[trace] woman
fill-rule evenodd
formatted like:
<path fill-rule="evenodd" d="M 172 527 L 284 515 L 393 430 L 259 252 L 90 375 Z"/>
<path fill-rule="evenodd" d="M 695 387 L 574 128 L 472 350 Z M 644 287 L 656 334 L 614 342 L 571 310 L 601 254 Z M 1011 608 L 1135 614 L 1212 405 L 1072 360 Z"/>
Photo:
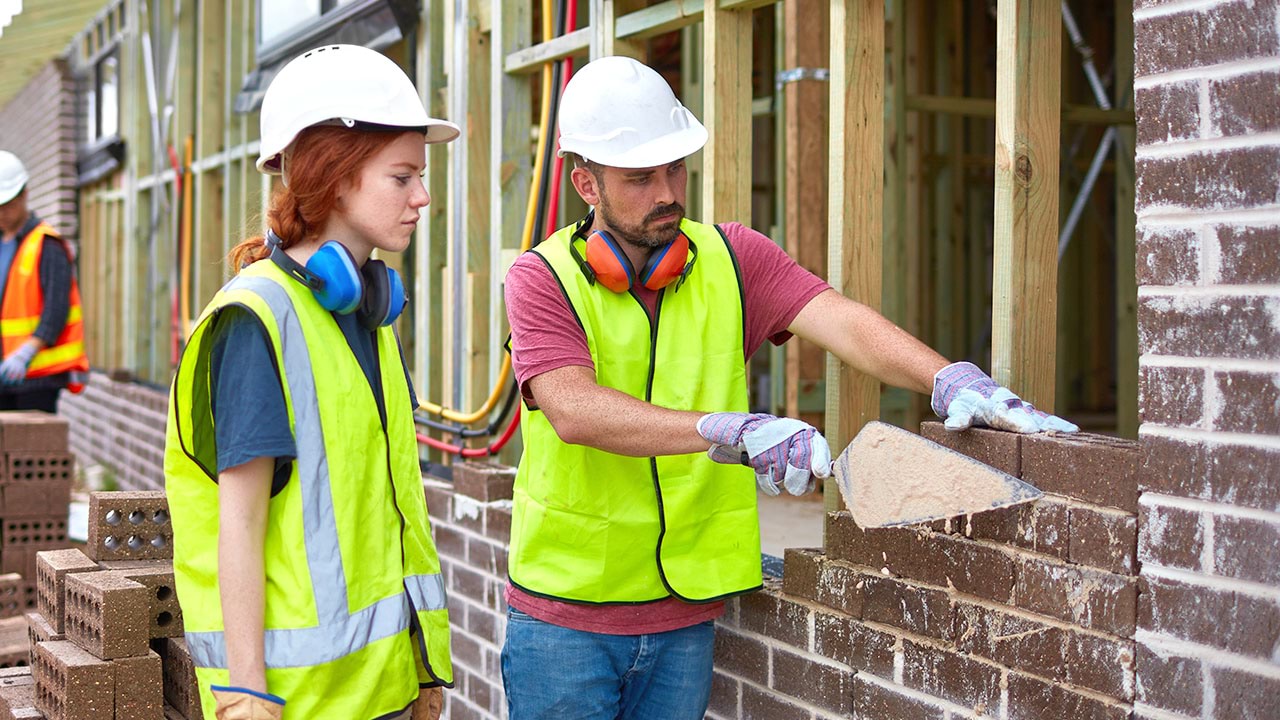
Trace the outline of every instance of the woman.
<path fill-rule="evenodd" d="M 391 60 L 367 48 L 339 45 L 313 50 L 289 62 L 275 78 L 263 99 L 260 171 L 284 176 L 269 208 L 267 238 L 250 238 L 233 249 L 229 259 L 238 272 L 204 309 L 179 365 L 172 389 L 166 453 L 167 490 L 174 530 L 175 578 L 205 715 L 223 720 L 435 719 L 452 678 L 444 591 L 422 490 L 412 413 L 416 405 L 392 322 L 404 306 L 404 289 L 397 275 L 369 253 L 403 251 L 429 198 L 422 182 L 426 144 L 455 139 L 457 126 L 428 117 L 411 82 Z"/>

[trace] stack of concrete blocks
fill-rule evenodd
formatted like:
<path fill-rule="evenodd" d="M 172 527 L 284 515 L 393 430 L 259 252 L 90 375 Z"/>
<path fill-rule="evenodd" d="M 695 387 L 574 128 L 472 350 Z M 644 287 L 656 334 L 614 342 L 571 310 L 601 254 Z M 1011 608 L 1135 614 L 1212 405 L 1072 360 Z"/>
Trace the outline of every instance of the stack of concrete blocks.
<path fill-rule="evenodd" d="M 182 637 L 183 621 L 175 592 L 172 564 L 172 535 L 165 498 L 161 492 L 93 493 L 90 498 L 89 541 L 84 551 L 73 549 L 40 552 L 37 561 L 38 609 L 27 614 L 32 679 L 30 695 L 4 694 L 4 675 L 0 675 L 0 720 L 20 717 L 53 720 L 201 720 L 193 668 Z M 167 697 L 176 707 L 165 707 Z"/>
<path fill-rule="evenodd" d="M 57 416 L 37 411 L 0 412 L 0 564 L 0 573 L 16 573 L 22 576 L 21 601 L 15 608 L 6 600 L 0 608 L 0 617 L 17 617 L 35 606 L 35 576 L 36 552 L 67 547 L 66 529 L 71 487 L 74 471 L 74 457 L 68 449 L 68 421 Z"/>

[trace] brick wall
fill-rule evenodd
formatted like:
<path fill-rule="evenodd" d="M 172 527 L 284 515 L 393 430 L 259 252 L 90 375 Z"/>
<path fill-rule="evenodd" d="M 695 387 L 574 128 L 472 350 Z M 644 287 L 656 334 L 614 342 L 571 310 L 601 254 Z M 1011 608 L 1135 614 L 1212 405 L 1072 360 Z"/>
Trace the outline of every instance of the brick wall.
<path fill-rule="evenodd" d="M 77 140 L 74 83 L 63 60 L 55 59 L 48 64 L 0 110 L 0 149 L 12 152 L 22 160 L 29 173 L 28 200 L 30 208 L 73 242 L 78 236 L 78 221 L 76 191 L 76 144 Z"/>
<path fill-rule="evenodd" d="M 166 391 L 131 382 L 114 380 L 106 374 L 94 373 L 82 394 L 76 395 L 63 391 L 59 403 L 59 415 L 67 418 L 71 424 L 70 439 L 71 449 L 82 468 L 101 465 L 114 479 L 119 490 L 150 490 L 163 488 L 163 461 L 168 399 Z"/>
<path fill-rule="evenodd" d="M 1136 716 L 1144 718 L 1280 718 L 1280 170 L 1280 4 L 1274 0 L 1170 1 L 1136 0 L 1136 62 L 1138 254 L 1142 466 L 1140 472 L 1139 558 L 1141 566 L 1137 637 Z"/>

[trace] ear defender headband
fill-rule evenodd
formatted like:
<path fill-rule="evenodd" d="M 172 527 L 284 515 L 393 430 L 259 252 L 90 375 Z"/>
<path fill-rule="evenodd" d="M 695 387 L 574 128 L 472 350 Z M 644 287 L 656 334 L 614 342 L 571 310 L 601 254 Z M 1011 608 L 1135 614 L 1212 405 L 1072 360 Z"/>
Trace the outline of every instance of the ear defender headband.
<path fill-rule="evenodd" d="M 697 247 L 684 233 L 680 233 L 673 241 L 653 251 L 640 272 L 636 273 L 625 252 L 609 234 L 600 230 L 593 231 L 589 237 L 583 237 L 583 230 L 591 225 L 589 218 L 581 223 L 570 239 L 571 254 L 590 283 L 598 282 L 612 292 L 623 293 L 638 285 L 655 291 L 674 284 L 673 291 L 679 290 L 693 268 L 697 254 Z M 585 242 L 585 257 L 577 248 L 578 241 Z"/>
<path fill-rule="evenodd" d="M 406 304 L 406 292 L 399 274 L 379 260 L 370 260 L 359 268 L 347 247 L 335 241 L 327 241 L 312 256 L 304 266 L 289 256 L 281 247 L 281 239 L 269 228 L 265 239 L 270 251 L 270 258 L 284 271 L 311 289 L 319 304 L 328 311 L 344 314 L 355 313 L 362 326 L 369 330 L 392 324 L 402 312 Z"/>

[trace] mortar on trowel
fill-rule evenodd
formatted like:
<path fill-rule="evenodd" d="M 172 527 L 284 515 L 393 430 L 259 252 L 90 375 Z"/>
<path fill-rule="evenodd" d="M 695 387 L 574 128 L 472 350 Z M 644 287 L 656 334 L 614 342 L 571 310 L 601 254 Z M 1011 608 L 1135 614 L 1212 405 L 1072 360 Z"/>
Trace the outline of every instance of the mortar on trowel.
<path fill-rule="evenodd" d="M 903 526 L 1012 506 L 1038 499 L 1043 495 L 1038 489 L 1004 472 L 896 426 L 874 421 L 864 427 L 833 463 L 833 472 L 845 504 L 860 528 Z"/>

